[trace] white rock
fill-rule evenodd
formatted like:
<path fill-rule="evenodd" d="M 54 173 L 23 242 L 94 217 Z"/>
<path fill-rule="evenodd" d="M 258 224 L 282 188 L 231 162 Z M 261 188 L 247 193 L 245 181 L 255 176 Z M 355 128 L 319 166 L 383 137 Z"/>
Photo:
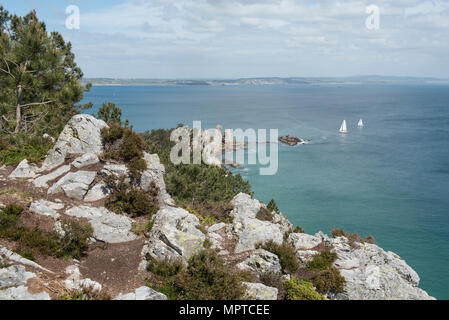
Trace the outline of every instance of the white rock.
<path fill-rule="evenodd" d="M 16 168 L 9 176 L 9 178 L 13 179 L 20 178 L 33 178 L 37 176 L 37 167 L 29 164 L 27 159 L 25 159 L 20 162 Z"/>
<path fill-rule="evenodd" d="M 234 217 L 232 226 L 232 230 L 237 239 L 237 244 L 235 249 L 235 253 L 238 253 L 250 250 L 254 250 L 256 244 L 266 242 L 270 240 L 274 241 L 276 243 L 281 244 L 283 241 L 284 230 L 282 225 L 266 221 L 262 221 L 256 218 L 256 216 L 262 205 L 259 201 L 253 199 L 247 194 L 239 193 L 232 201 L 234 208 L 231 214 Z"/>
<path fill-rule="evenodd" d="M 419 281 L 419 277 L 415 271 L 403 260 L 397 255 L 391 252 L 387 252 L 376 245 L 367 243 L 363 244 L 358 244 L 357 248 L 351 247 L 348 240 L 344 237 L 339 237 L 330 240 L 338 259 L 335 261 L 334 265 L 346 280 L 344 292 L 330 298 L 337 299 L 364 300 L 423 300 L 434 299 L 424 291 L 418 287 Z"/>
<path fill-rule="evenodd" d="M 40 176 L 33 180 L 33 183 L 35 187 L 41 187 L 48 188 L 48 182 L 53 180 L 70 171 L 70 165 L 65 165 L 60 167 L 54 171 L 46 175 Z"/>
<path fill-rule="evenodd" d="M 7 259 L 21 264 L 30 266 L 43 271 L 53 274 L 53 272 L 43 267 L 38 264 L 19 255 L 2 246 L 0 246 L 0 255 L 4 256 Z"/>
<path fill-rule="evenodd" d="M 208 228 L 208 232 L 212 232 L 212 233 L 220 230 L 227 226 L 227 224 L 222 222 L 222 223 L 215 224 L 211 226 Z"/>
<path fill-rule="evenodd" d="M 244 286 L 246 286 L 246 298 L 249 300 L 277 300 L 278 293 L 278 289 L 273 287 L 269 287 L 264 285 L 260 283 L 253 283 L 243 282 Z"/>
<path fill-rule="evenodd" d="M 308 250 L 313 248 L 320 244 L 322 241 L 322 239 L 314 236 L 303 233 L 291 233 L 286 241 L 290 244 L 294 246 L 296 250 Z"/>
<path fill-rule="evenodd" d="M 100 292 L 102 289 L 102 285 L 99 283 L 88 278 L 84 279 L 81 279 L 81 274 L 78 266 L 74 265 L 66 267 L 66 272 L 69 276 L 64 282 L 67 289 L 72 290 L 80 290 L 84 289 L 86 290 L 90 290 L 94 292 Z"/>
<path fill-rule="evenodd" d="M 156 291 L 151 288 L 144 286 L 142 287 L 138 288 L 132 293 L 124 294 L 120 294 L 113 300 L 167 300 L 167 297 L 163 294 Z"/>
<path fill-rule="evenodd" d="M 90 185 L 94 180 L 96 176 L 96 172 L 92 171 L 79 171 L 75 173 L 71 172 L 67 174 L 59 180 L 48 190 L 47 194 L 56 194 L 64 191 L 68 197 L 72 197 L 78 199 L 82 199 L 87 192 Z"/>
<path fill-rule="evenodd" d="M 17 286 L 19 287 L 15 287 L 9 288 L 5 290 L 0 290 L 0 300 L 13 300 L 17 301 L 24 300 L 50 300 L 50 296 L 46 292 L 42 292 L 37 294 L 33 294 L 29 293 L 27 287 L 25 286 Z"/>
<path fill-rule="evenodd" d="M 99 160 L 98 156 L 94 153 L 87 153 L 75 159 L 71 164 L 75 167 L 79 169 L 89 165 L 95 164 L 99 162 Z"/>
<path fill-rule="evenodd" d="M 78 207 L 74 207 L 66 211 L 66 215 L 75 217 L 88 219 L 94 230 L 93 236 L 97 239 L 110 243 L 118 243 L 130 241 L 137 239 L 137 235 L 131 232 L 133 220 L 123 215 L 119 215 L 112 212 L 103 207 L 97 208 L 86 206 L 80 206 Z"/>
<path fill-rule="evenodd" d="M 59 210 L 64 208 L 64 204 L 51 202 L 46 200 L 41 200 L 33 202 L 30 206 L 30 211 L 37 214 L 51 217 L 55 219 L 60 219 L 60 214 L 55 210 Z"/>
<path fill-rule="evenodd" d="M 241 270 L 246 270 L 255 272 L 259 274 L 271 273 L 278 274 L 282 273 L 281 268 L 278 256 L 274 254 L 263 249 L 258 249 L 251 254 L 246 260 L 236 266 Z"/>
<path fill-rule="evenodd" d="M 127 165 L 121 164 L 106 164 L 101 171 L 101 174 L 107 176 L 113 176 L 118 178 L 121 177 L 127 177 L 129 173 L 129 171 L 126 166 Z"/>
<path fill-rule="evenodd" d="M 28 279 L 32 278 L 36 276 L 35 274 L 30 272 L 26 272 L 25 267 L 18 265 L 14 265 L 7 268 L 0 269 L 0 289 L 3 289 L 22 285 L 26 285 Z"/>
<path fill-rule="evenodd" d="M 64 128 L 55 145 L 49 153 L 43 163 L 42 170 L 48 170 L 56 167 L 62 164 L 68 154 L 78 154 L 93 153 L 99 156 L 103 151 L 103 145 L 101 135 L 101 129 L 108 126 L 105 122 L 87 114 L 78 114 L 73 117 Z"/>
<path fill-rule="evenodd" d="M 105 198 L 109 196 L 112 192 L 112 190 L 108 187 L 107 187 L 105 183 L 101 182 L 91 188 L 88 192 L 84 198 L 85 203 L 86 202 L 94 202 Z"/>
<path fill-rule="evenodd" d="M 154 224 L 148 240 L 142 251 L 143 258 L 147 254 L 156 259 L 181 259 L 185 261 L 203 249 L 203 244 L 206 236 L 197 228 L 200 224 L 198 218 L 181 208 L 168 207 L 160 210 L 154 215 L 153 220 Z M 144 260 L 141 268 L 146 264 Z"/>

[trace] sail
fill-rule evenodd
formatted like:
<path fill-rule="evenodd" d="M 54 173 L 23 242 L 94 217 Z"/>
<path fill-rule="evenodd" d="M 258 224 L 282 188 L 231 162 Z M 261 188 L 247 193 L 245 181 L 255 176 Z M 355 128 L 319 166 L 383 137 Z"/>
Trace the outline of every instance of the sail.
<path fill-rule="evenodd" d="M 343 122 L 340 128 L 339 132 L 342 133 L 347 133 L 347 129 L 346 120 L 343 120 Z"/>
<path fill-rule="evenodd" d="M 364 127 L 364 124 L 362 119 L 360 119 L 358 123 L 358 127 Z"/>

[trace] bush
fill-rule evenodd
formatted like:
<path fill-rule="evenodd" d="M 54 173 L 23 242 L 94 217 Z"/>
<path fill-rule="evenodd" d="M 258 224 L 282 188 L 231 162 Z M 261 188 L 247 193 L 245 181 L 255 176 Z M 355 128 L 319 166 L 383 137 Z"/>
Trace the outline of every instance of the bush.
<path fill-rule="evenodd" d="M 307 268 L 310 270 L 325 270 L 331 268 L 333 263 L 337 258 L 337 255 L 329 250 L 325 250 L 318 255 L 315 255 L 312 260 L 307 263 Z"/>
<path fill-rule="evenodd" d="M 345 278 L 340 274 L 339 270 L 334 267 L 330 267 L 329 269 L 318 272 L 312 279 L 313 283 L 319 292 L 324 294 L 331 293 L 339 293 L 344 291 Z"/>
<path fill-rule="evenodd" d="M 263 207 L 261 207 L 256 215 L 256 218 L 262 221 L 267 221 L 272 222 L 273 218 L 273 216 L 272 211 L 270 211 L 267 209 Z"/>
<path fill-rule="evenodd" d="M 4 135 L 0 136 L 0 164 L 5 165 L 16 165 L 24 159 L 26 158 L 30 163 L 36 163 L 44 159 L 51 148 L 53 144 L 49 139 L 45 139 L 41 137 L 22 134 L 8 136 Z"/>
<path fill-rule="evenodd" d="M 305 230 L 300 226 L 296 226 L 293 231 L 295 233 L 305 233 Z"/>
<path fill-rule="evenodd" d="M 59 299 L 62 300 L 111 300 L 111 298 L 107 293 L 103 291 L 99 291 L 88 288 L 83 288 L 78 290 L 74 289 L 67 292 L 61 295 Z"/>
<path fill-rule="evenodd" d="M 185 208 L 188 211 L 196 216 L 200 220 L 201 224 L 208 226 L 219 222 L 232 223 L 233 218 L 230 214 L 234 207 L 230 202 L 222 201 L 217 202 L 205 201 L 201 202 L 195 201 L 189 202 L 178 202 L 178 204 Z"/>
<path fill-rule="evenodd" d="M 61 248 L 56 252 L 56 257 L 65 257 L 70 258 L 79 259 L 84 256 L 89 246 L 89 240 L 92 236 L 93 232 L 93 229 L 89 223 L 75 222 L 77 221 L 67 220 L 62 223 L 62 228 L 64 232 L 64 236 L 60 240 L 60 244 Z"/>
<path fill-rule="evenodd" d="M 355 233 L 351 235 L 347 233 L 342 229 L 333 229 L 332 232 L 332 236 L 333 238 L 340 237 L 345 237 L 348 239 L 351 246 L 353 247 L 357 246 L 355 244 L 356 242 L 361 243 L 368 243 L 375 244 L 375 240 L 373 236 L 370 236 L 363 238 L 358 235 L 358 233 Z"/>
<path fill-rule="evenodd" d="M 268 203 L 267 208 L 270 212 L 274 212 L 273 211 L 279 214 L 280 212 L 280 210 L 279 210 L 277 205 L 274 199 L 273 199 Z"/>
<path fill-rule="evenodd" d="M 295 248 L 285 242 L 280 245 L 271 240 L 261 245 L 256 246 L 259 247 L 275 254 L 279 257 L 279 260 L 282 268 L 285 273 L 292 274 L 299 270 L 299 264 L 298 260 L 296 256 L 296 252 Z"/>
<path fill-rule="evenodd" d="M 317 292 L 311 282 L 304 280 L 289 280 L 284 283 L 286 294 L 286 300 L 323 300 L 326 298 Z"/>
<path fill-rule="evenodd" d="M 191 258 L 186 268 L 181 268 L 182 263 L 176 262 L 174 266 L 167 266 L 175 262 L 169 261 L 162 262 L 163 266 L 158 264 L 155 271 L 155 265 L 149 267 L 149 271 L 154 270 L 155 274 L 164 277 L 159 280 L 159 284 L 150 284 L 159 291 L 167 295 L 170 299 L 185 300 L 235 300 L 242 299 L 245 291 L 242 283 L 244 276 L 240 273 L 233 270 L 224 264 L 223 260 L 213 251 L 206 250 L 197 254 Z"/>
<path fill-rule="evenodd" d="M 101 134 L 105 147 L 104 158 L 125 162 L 129 170 L 130 177 L 136 180 L 141 179 L 141 173 L 147 169 L 146 161 L 143 158 L 144 154 L 145 142 L 141 136 L 129 127 L 123 127 L 117 123 L 111 123 L 109 128 L 106 127 L 101 130 Z"/>
<path fill-rule="evenodd" d="M 63 229 L 65 232 L 65 236 L 61 238 L 54 232 L 45 232 L 36 228 L 27 228 L 20 223 L 20 215 L 24 208 L 14 205 L 9 205 L 4 211 L 0 212 L 0 238 L 4 238 L 16 242 L 16 251 L 27 259 L 35 260 L 36 255 L 73 258 L 78 259 L 83 256 L 88 247 L 88 239 L 92 236 L 92 230 L 90 226 L 72 221 L 63 223 Z"/>
<path fill-rule="evenodd" d="M 125 213 L 135 217 L 147 215 L 151 216 L 159 210 L 158 198 L 159 190 L 153 181 L 148 191 L 144 191 L 131 185 L 121 180 L 112 187 L 113 190 L 111 195 L 106 202 L 106 207 L 112 211 L 119 213 Z"/>
<path fill-rule="evenodd" d="M 122 110 L 113 103 L 112 102 L 102 103 L 102 107 L 100 107 L 97 113 L 97 118 L 102 120 L 109 124 L 112 123 L 118 124 L 122 124 L 121 118 L 122 114 Z"/>
<path fill-rule="evenodd" d="M 278 289 L 278 300 L 284 300 L 286 295 L 285 287 L 284 284 L 284 280 L 281 274 L 271 272 L 267 272 L 260 275 L 259 278 L 262 284 L 263 284 L 270 287 L 274 287 Z"/>

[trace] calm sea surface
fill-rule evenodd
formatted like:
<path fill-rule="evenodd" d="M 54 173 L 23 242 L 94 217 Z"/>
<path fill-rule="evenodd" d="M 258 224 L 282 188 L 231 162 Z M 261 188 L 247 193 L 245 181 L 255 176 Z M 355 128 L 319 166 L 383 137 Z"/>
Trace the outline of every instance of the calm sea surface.
<path fill-rule="evenodd" d="M 123 119 L 129 119 L 137 131 L 175 127 L 179 122 L 192 126 L 192 120 L 201 120 L 204 128 L 213 128 L 219 123 L 225 128 L 278 128 L 280 134 L 289 134 L 312 140 L 310 144 L 296 147 L 279 145 L 279 170 L 275 176 L 259 176 L 257 166 L 247 166 L 237 171 L 251 182 L 256 198 L 267 203 L 271 198 L 275 198 L 281 211 L 296 225 L 301 225 L 309 234 L 321 230 L 327 233 L 336 227 L 365 236 L 373 235 L 380 246 L 401 255 L 421 276 L 421 287 L 439 299 L 449 299 L 449 86 L 427 85 L 353 85 L 342 86 L 284 85 L 280 86 L 128 86 L 97 86 L 85 95 L 85 101 L 95 102 L 94 113 L 103 101 L 113 101 L 123 109 Z M 343 119 L 347 119 L 349 134 L 343 136 L 337 133 Z M 356 125 L 359 118 L 363 118 L 366 127 L 358 129 Z"/>

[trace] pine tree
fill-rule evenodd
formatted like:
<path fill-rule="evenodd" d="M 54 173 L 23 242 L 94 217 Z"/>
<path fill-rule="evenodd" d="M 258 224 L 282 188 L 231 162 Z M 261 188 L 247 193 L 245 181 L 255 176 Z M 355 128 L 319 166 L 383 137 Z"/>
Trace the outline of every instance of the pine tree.
<path fill-rule="evenodd" d="M 38 134 L 47 133 L 57 135 L 70 117 L 77 113 L 77 108 L 88 108 L 91 104 L 78 107 L 74 107 L 83 97 L 84 88 L 79 81 L 83 75 L 81 69 L 77 66 L 70 42 L 65 42 L 61 34 L 54 32 L 49 34 L 46 30 L 45 23 L 39 21 L 34 11 L 23 17 L 12 16 L 0 6 L 0 22 L 1 26 L 0 37 L 0 128 L 3 134 Z"/>

